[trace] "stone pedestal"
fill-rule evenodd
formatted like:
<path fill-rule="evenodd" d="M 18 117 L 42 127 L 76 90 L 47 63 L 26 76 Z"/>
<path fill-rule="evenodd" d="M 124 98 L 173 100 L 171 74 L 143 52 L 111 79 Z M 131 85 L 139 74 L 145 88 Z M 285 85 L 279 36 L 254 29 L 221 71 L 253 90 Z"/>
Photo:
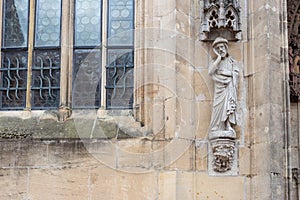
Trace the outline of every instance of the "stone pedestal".
<path fill-rule="evenodd" d="M 234 131 L 217 131 L 215 132 L 211 132 L 209 139 L 209 146 L 208 167 L 208 171 L 209 175 L 216 176 L 228 176 L 237 175 L 238 173 L 238 163 L 237 159 L 238 151 L 236 140 L 236 135 Z"/>

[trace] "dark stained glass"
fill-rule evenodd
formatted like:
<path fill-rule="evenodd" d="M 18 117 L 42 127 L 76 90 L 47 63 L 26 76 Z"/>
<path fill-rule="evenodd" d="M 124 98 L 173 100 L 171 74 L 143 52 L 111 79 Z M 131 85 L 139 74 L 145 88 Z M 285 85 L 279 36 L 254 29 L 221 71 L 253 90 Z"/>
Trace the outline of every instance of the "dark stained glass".
<path fill-rule="evenodd" d="M 133 70 L 134 64 L 133 53 L 132 49 L 124 50 L 117 49 L 108 50 L 108 64 L 106 68 L 106 86 L 107 108 L 120 108 L 118 109 L 127 108 L 132 108 L 133 100 L 133 95 L 134 73 L 134 68 Z"/>
<path fill-rule="evenodd" d="M 4 3 L 4 13 L 3 18 L 4 16 L 3 25 L 3 47 L 26 47 L 27 45 L 28 25 L 29 21 L 28 16 L 28 0 L 5 0 Z"/>
<path fill-rule="evenodd" d="M 298 29 L 299 31 L 299 20 L 300 10 L 299 5 L 300 7 L 300 2 L 297 0 L 289 0 L 287 1 L 288 19 L 288 26 L 289 46 L 289 58 L 290 72 L 293 73 L 300 73 L 300 64 L 296 61 L 300 60 L 300 35 Z"/>
<path fill-rule="evenodd" d="M 73 81 L 72 103 L 73 108 L 97 108 L 100 106 L 101 86 L 101 49 L 96 49 L 92 50 L 76 50 L 74 53 Z"/>
<path fill-rule="evenodd" d="M 132 108 L 133 104 L 134 68 L 133 49 L 134 35 L 134 0 L 110 0 L 108 3 L 108 36 L 107 43 L 108 47 L 107 54 L 106 79 L 106 105 L 108 109 L 125 109 Z"/>
<path fill-rule="evenodd" d="M 0 109 L 21 109 L 25 107 L 26 91 L 27 69 L 27 52 L 6 52 L 2 54 L 2 68 L 0 68 L 0 74 L 1 79 L 0 86 L 0 93 L 1 97 L 0 104 Z"/>
<path fill-rule="evenodd" d="M 288 24 L 287 22 L 289 41 L 288 52 L 289 60 L 290 86 L 290 100 L 294 102 L 299 102 L 300 100 L 300 43 L 299 24 L 300 8 L 300 4 L 299 0 L 288 0 L 287 3 L 287 11 L 288 13 L 287 18 Z"/>
<path fill-rule="evenodd" d="M 32 73 L 32 109 L 51 108 L 56 108 L 59 106 L 60 94 L 59 96 L 60 86 L 60 51 L 56 50 L 40 50 L 34 52 L 33 66 Z"/>
<path fill-rule="evenodd" d="M 75 0 L 75 22 L 74 26 L 75 30 L 75 35 L 74 42 L 75 48 L 74 52 L 73 75 L 72 108 L 99 108 L 101 103 L 101 55 L 101 47 L 102 35 L 101 31 L 102 21 L 102 15 L 101 8 L 102 10 L 101 0 Z M 96 49 L 93 47 L 100 47 Z"/>
<path fill-rule="evenodd" d="M 101 56 L 101 23 L 102 16 L 101 11 L 101 0 L 92 0 L 88 1 L 80 0 L 75 0 L 75 35 L 74 44 L 75 48 L 74 52 L 73 75 L 72 108 L 97 108 L 101 106 Z M 109 0 L 107 9 L 108 13 L 107 29 L 107 62 L 105 74 L 106 78 L 105 90 L 106 94 L 106 105 L 108 109 L 125 109 L 132 108 L 133 102 L 134 68 L 133 51 L 134 6 L 132 0 Z M 99 45 L 99 49 L 91 49 Z"/>

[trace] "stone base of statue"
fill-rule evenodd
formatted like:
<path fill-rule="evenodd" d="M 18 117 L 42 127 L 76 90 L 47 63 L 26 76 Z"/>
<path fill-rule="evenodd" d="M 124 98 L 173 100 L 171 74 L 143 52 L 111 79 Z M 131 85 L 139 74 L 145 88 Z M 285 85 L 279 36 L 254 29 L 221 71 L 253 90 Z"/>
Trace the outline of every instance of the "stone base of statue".
<path fill-rule="evenodd" d="M 238 158 L 237 160 L 238 150 L 236 140 L 236 135 L 234 131 L 214 131 L 216 132 L 211 132 L 209 136 L 209 146 L 208 165 L 208 169 L 209 175 L 216 176 L 230 176 L 237 175 L 238 173 Z"/>

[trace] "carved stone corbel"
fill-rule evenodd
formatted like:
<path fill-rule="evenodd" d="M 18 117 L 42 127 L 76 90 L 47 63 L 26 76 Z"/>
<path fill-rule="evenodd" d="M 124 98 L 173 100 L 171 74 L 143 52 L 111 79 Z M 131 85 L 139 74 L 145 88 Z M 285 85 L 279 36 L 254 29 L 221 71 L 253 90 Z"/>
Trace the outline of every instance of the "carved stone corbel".
<path fill-rule="evenodd" d="M 223 37 L 230 41 L 239 40 L 241 39 L 241 18 L 240 16 L 241 8 L 237 0 L 205 0 L 202 4 L 202 15 L 201 13 L 202 18 L 200 38 L 203 41 L 212 41 L 218 37 Z"/>
<path fill-rule="evenodd" d="M 235 145 L 234 141 L 231 141 L 222 140 L 213 142 L 212 143 L 213 159 L 214 159 L 213 163 L 213 167 L 214 171 L 221 173 L 228 171 L 232 169 L 234 159 Z"/>
<path fill-rule="evenodd" d="M 220 131 L 212 134 L 211 134 L 209 139 L 210 143 L 210 148 L 211 152 L 209 158 L 209 174 L 212 175 L 236 175 L 237 173 L 237 156 L 236 137 L 234 133 L 232 132 Z"/>
<path fill-rule="evenodd" d="M 72 112 L 72 111 L 69 107 L 65 106 L 61 106 L 59 109 L 58 115 L 57 118 L 58 116 L 58 120 L 59 122 L 63 122 L 65 121 L 71 116 Z"/>

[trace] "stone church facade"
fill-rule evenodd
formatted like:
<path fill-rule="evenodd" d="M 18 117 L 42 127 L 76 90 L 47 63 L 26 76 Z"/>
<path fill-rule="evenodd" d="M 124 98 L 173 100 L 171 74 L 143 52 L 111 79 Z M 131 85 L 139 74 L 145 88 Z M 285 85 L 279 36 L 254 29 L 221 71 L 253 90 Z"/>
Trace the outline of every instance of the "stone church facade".
<path fill-rule="evenodd" d="M 0 199 L 26 199 L 30 200 L 49 199 L 148 199 L 173 200 L 231 199 L 235 200 L 254 199 L 300 199 L 299 178 L 299 131 L 300 113 L 299 109 L 300 83 L 300 2 L 296 0 L 162 0 L 2 0 L 0 4 L 1 39 L 0 102 Z"/>

